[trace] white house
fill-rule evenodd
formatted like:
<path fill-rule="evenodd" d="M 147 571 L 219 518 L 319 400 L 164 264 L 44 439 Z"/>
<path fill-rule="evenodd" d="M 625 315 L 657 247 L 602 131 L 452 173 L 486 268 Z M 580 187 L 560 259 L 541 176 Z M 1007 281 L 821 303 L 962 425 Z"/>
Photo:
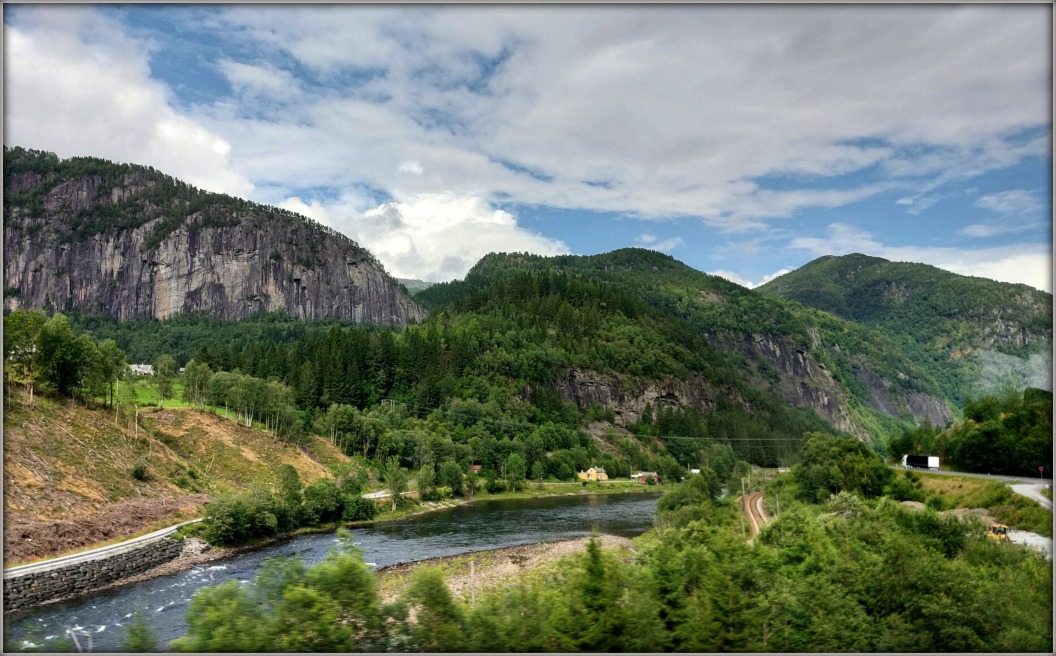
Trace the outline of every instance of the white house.
<path fill-rule="evenodd" d="M 154 375 L 154 370 L 153 365 L 149 364 L 129 364 L 130 371 L 134 374 L 142 376 L 150 376 Z"/>

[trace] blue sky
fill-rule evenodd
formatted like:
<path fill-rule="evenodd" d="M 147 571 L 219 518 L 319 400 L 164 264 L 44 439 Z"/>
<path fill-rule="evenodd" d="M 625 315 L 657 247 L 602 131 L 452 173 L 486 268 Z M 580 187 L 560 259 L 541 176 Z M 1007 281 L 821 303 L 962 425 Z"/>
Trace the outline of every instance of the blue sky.
<path fill-rule="evenodd" d="M 102 6 L 4 5 L 5 144 L 147 164 L 202 187 L 296 210 L 345 233 L 372 251 L 393 275 L 434 280 L 459 278 L 488 251 L 592 254 L 632 245 L 660 250 L 699 269 L 751 287 L 826 254 L 863 253 L 1052 290 L 1051 7 L 1047 5 L 819 6 L 422 6 L 120 5 Z"/>

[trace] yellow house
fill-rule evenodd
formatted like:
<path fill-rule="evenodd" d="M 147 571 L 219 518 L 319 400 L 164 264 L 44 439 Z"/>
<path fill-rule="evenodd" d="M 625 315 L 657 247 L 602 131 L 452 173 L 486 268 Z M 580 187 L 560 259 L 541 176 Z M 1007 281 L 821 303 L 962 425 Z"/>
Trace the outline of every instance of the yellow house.
<path fill-rule="evenodd" d="M 593 467 L 583 472 L 579 472 L 577 475 L 580 480 L 593 481 L 605 481 L 609 479 L 606 472 L 603 468 L 597 467 Z"/>

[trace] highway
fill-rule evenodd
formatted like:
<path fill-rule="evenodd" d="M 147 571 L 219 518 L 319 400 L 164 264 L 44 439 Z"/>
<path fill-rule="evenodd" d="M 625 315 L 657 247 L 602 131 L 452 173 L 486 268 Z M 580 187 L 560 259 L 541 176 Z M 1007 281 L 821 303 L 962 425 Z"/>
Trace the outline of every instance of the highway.
<path fill-rule="evenodd" d="M 987 479 L 1015 483 L 1021 483 L 1033 485 L 1051 486 L 1053 481 L 1045 478 L 1026 476 L 1013 476 L 997 475 L 940 470 L 935 471 L 931 470 L 918 470 L 910 469 L 907 471 L 918 471 L 922 473 L 958 476 Z M 900 470 L 907 469 L 899 464 L 890 464 L 889 468 Z"/>

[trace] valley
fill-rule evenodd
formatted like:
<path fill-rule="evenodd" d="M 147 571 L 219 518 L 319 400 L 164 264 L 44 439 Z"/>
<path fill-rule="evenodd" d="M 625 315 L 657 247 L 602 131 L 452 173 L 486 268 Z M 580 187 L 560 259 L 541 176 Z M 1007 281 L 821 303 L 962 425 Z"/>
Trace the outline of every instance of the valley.
<path fill-rule="evenodd" d="M 1051 294 L 857 255 L 820 259 L 754 291 L 652 250 L 631 247 L 591 256 L 490 253 L 461 280 L 430 284 L 394 278 L 360 245 L 300 215 L 198 190 L 147 167 L 5 149 L 4 466 L 5 564 L 10 566 L 113 543 L 193 518 L 175 539 L 237 550 L 238 555 L 110 590 L 48 609 L 50 623 L 90 615 L 86 600 L 109 600 L 99 626 L 129 619 L 132 595 L 163 589 L 170 574 L 201 593 L 177 592 L 156 613 L 176 607 L 179 619 L 149 622 L 171 647 L 195 651 L 253 651 L 280 643 L 289 649 L 466 650 L 754 650 L 767 649 L 902 650 L 906 628 L 939 621 L 938 599 L 962 599 L 960 632 L 933 635 L 923 646 L 936 650 L 1037 647 L 1025 634 L 1037 627 L 1052 563 L 1014 545 L 988 543 L 972 512 L 1051 538 L 1051 511 L 1003 486 L 893 472 L 888 465 L 905 452 L 941 455 L 946 468 L 1010 474 L 1051 461 L 1051 378 L 991 372 L 995 362 L 1030 369 L 1051 354 Z M 528 569 L 500 563 L 488 580 L 510 575 L 509 586 L 466 587 L 464 557 L 375 577 L 373 568 L 419 560 L 575 538 L 575 547 L 549 549 Z M 320 612 L 313 630 L 282 629 L 292 607 L 270 585 L 276 575 Z M 1018 587 L 1035 595 L 1023 608 L 1003 607 L 1001 623 L 985 623 L 983 599 L 1004 598 Z M 393 540 L 378 551 L 359 551 L 335 530 Z M 268 631 L 212 631 L 202 614 L 227 618 L 215 626 L 241 627 L 243 610 Z M 521 608 L 540 608 L 533 642 L 515 632 Z M 622 539 L 586 539 L 595 524 Z M 621 524 L 621 511 L 637 504 L 632 526 Z M 933 571 L 953 581 L 928 588 Z M 362 604 L 337 590 L 360 589 Z M 905 563 L 896 577 L 886 562 Z"/>

